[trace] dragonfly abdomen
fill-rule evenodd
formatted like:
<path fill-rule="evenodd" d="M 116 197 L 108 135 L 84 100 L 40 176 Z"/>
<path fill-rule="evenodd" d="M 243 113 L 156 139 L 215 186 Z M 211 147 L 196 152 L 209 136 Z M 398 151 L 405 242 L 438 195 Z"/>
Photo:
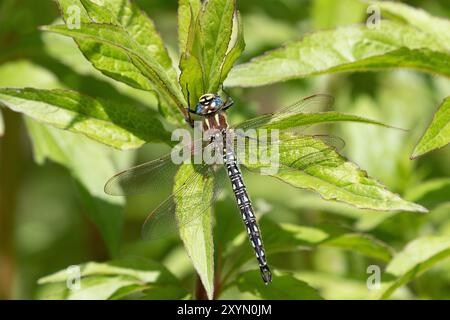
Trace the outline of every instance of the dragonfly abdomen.
<path fill-rule="evenodd" d="M 233 152 L 229 151 L 224 153 L 224 163 L 231 182 L 234 194 L 250 241 L 253 248 L 260 267 L 261 275 L 266 285 L 272 281 L 272 276 L 269 268 L 267 264 L 266 256 L 259 228 L 257 224 L 251 201 L 247 193 L 245 185 L 243 180 L 242 175 L 237 163 L 236 158 Z"/>

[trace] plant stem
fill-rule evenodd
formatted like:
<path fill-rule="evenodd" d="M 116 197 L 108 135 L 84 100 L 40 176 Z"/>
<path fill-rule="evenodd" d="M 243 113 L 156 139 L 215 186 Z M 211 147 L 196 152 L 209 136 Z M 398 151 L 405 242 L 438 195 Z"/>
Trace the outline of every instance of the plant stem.
<path fill-rule="evenodd" d="M 199 275 L 197 273 L 196 277 L 195 294 L 195 299 L 198 300 L 208 300 L 207 294 L 205 289 L 203 285 Z"/>
<path fill-rule="evenodd" d="M 15 267 L 15 246 L 14 242 L 15 222 L 15 217 L 17 205 L 17 195 L 19 187 L 21 171 L 24 169 L 20 167 L 21 153 L 21 119 L 19 115 L 7 109 L 3 109 L 3 113 L 5 124 L 5 134 L 0 140 L 0 299 L 11 299 Z"/>

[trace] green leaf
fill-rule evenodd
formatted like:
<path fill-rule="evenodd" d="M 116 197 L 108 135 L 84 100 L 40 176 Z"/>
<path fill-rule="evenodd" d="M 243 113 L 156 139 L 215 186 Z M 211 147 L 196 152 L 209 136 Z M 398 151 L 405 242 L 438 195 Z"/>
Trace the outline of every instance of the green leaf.
<path fill-rule="evenodd" d="M 441 261 L 450 256 L 450 238 L 448 237 L 427 236 L 413 240 L 405 247 L 403 251 L 396 255 L 392 261 L 388 265 L 385 270 L 386 274 L 385 278 L 382 282 L 380 297 L 382 299 L 386 299 L 398 288 L 404 285 L 414 279 L 440 261 Z"/>
<path fill-rule="evenodd" d="M 360 71 L 377 70 L 395 67 L 406 67 L 443 75 L 450 76 L 450 56 L 446 46 L 437 39 L 410 26 L 395 22 L 382 20 L 378 28 L 370 28 L 360 25 L 347 26 L 327 31 L 319 31 L 306 36 L 301 40 L 269 52 L 246 63 L 233 68 L 224 85 L 229 86 L 240 86 L 244 87 L 259 86 L 299 78 L 322 74 L 346 71 Z"/>
<path fill-rule="evenodd" d="M 206 76 L 207 82 L 206 88 L 208 92 L 217 92 L 220 84 L 222 67 L 231 39 L 233 23 L 233 17 L 236 6 L 235 0 L 209 0 L 206 4 L 205 9 L 201 16 L 201 26 L 202 60 L 203 70 Z"/>
<path fill-rule="evenodd" d="M 81 0 L 58 0 L 56 1 L 59 7 L 61 16 L 63 17 L 66 22 L 71 22 L 72 24 L 76 20 L 72 18 L 76 17 L 74 13 L 80 13 L 80 22 L 85 23 L 90 22 L 91 20 L 86 10 L 82 4 Z"/>
<path fill-rule="evenodd" d="M 135 67 L 128 59 L 126 55 L 113 47 L 85 40 L 87 41 L 76 41 L 79 48 L 84 55 L 97 69 L 116 80 L 124 82 L 133 87 L 144 90 L 151 90 L 146 79 Z M 74 23 L 74 13 L 80 12 L 80 23 L 87 23 L 93 22 L 81 0 L 57 0 L 61 14 L 66 23 Z M 112 21 L 118 21 L 124 12 L 122 10 L 110 16 L 108 19 L 112 25 Z M 117 0 L 113 0 L 114 3 L 119 3 L 124 1 Z M 136 30 L 143 27 L 136 24 Z M 74 12 L 73 8 L 79 9 Z"/>
<path fill-rule="evenodd" d="M 392 256 L 393 249 L 381 241 L 376 239 L 368 234 L 356 233 L 338 226 L 328 225 L 318 225 L 314 227 L 301 226 L 287 223 L 277 224 L 263 217 L 260 224 L 261 228 L 265 233 L 265 243 L 269 252 L 283 251 L 296 249 L 301 247 L 326 246 L 331 246 L 354 251 L 366 256 L 384 261 L 389 261 Z"/>
<path fill-rule="evenodd" d="M 72 38 L 65 37 L 52 33 L 41 33 L 41 40 L 43 43 L 43 49 L 48 57 L 45 61 L 38 61 L 46 68 L 52 71 L 67 88 L 92 97 L 115 101 L 116 104 L 147 107 L 155 114 L 159 116 L 154 110 L 158 108 L 158 99 L 154 92 L 140 90 L 124 84 L 102 74 L 89 63 L 86 62 L 86 59 Z M 7 87 L 23 87 L 23 85 L 15 85 L 7 82 Z M 74 75 L 74 71 L 77 77 L 77 81 L 73 81 Z M 43 87 L 29 84 L 28 86 L 41 88 Z M 49 88 L 54 90 L 54 86 Z"/>
<path fill-rule="evenodd" d="M 368 234 L 356 232 L 339 226 L 324 224 L 312 227 L 286 223 L 277 223 L 268 218 L 264 215 L 259 222 L 267 254 L 272 254 L 280 252 L 296 251 L 303 249 L 313 249 L 320 246 L 340 248 L 358 253 L 364 256 L 387 262 L 392 258 L 393 249 L 385 243 Z M 234 255 L 237 253 L 238 257 L 231 267 L 231 271 L 237 269 L 247 261 L 254 258 L 253 251 L 249 249 L 245 238 L 241 244 L 230 249 L 225 254 Z"/>
<path fill-rule="evenodd" d="M 15 111 L 20 112 L 38 121 L 66 130 L 83 134 L 92 139 L 122 150 L 137 148 L 148 142 L 166 142 L 170 140 L 170 135 L 165 130 L 160 122 L 149 109 L 140 109 L 136 106 L 124 105 L 118 105 L 112 102 L 85 96 L 73 91 L 59 89 L 55 90 L 42 90 L 29 88 L 21 89 L 0 88 L 0 103 Z"/>
<path fill-rule="evenodd" d="M 411 157 L 416 158 L 426 153 L 431 151 L 442 147 L 450 143 L 450 97 L 446 97 L 441 104 L 435 114 L 431 123 L 423 136 L 415 148 Z"/>
<path fill-rule="evenodd" d="M 193 211 L 193 206 L 187 203 L 191 200 L 181 197 L 174 200 L 177 204 L 176 215 L 180 226 L 179 231 L 180 235 L 189 256 L 200 278 L 209 298 L 212 299 L 214 291 L 214 251 L 212 217 L 211 208 L 206 214 L 196 215 Z M 205 201 L 212 200 L 214 188 L 212 178 L 205 177 L 201 182 L 193 186 L 191 190 L 195 193 L 203 192 L 205 196 Z M 175 178 L 175 184 L 173 190 L 177 190 L 187 179 L 191 174 L 195 173 L 195 166 L 188 164 L 182 164 Z M 183 223 L 183 221 L 189 221 L 189 223 Z M 194 214 L 195 218 L 191 219 Z"/>
<path fill-rule="evenodd" d="M 179 292 L 183 290 L 177 278 L 161 265 L 152 261 L 137 259 L 125 259 L 123 260 L 111 261 L 103 263 L 91 262 L 86 263 L 79 266 L 80 285 L 80 289 L 70 290 L 66 287 L 66 283 L 74 278 L 75 274 L 70 269 L 62 270 L 54 274 L 39 279 L 38 284 L 42 285 L 55 284 L 60 284 L 60 286 L 54 286 L 53 293 L 46 292 L 49 299 L 53 296 L 61 296 L 67 299 L 117 299 L 134 292 L 142 292 L 154 286 L 178 286 Z"/>
<path fill-rule="evenodd" d="M 43 125 L 26 116 L 27 130 L 31 138 L 34 160 L 41 165 L 47 158 L 67 168 L 76 181 L 85 206 L 83 213 L 93 220 L 101 234 L 111 255 L 115 256 L 119 250 L 123 220 L 122 212 L 125 201 L 119 198 L 106 196 L 103 191 L 103 186 L 106 181 L 121 168 L 129 166 L 133 155 L 116 151 L 81 135 Z M 42 88 L 49 88 L 60 87 L 56 77 L 46 69 L 26 61 L 10 62 L 1 66 L 0 71 L 2 85 L 25 86 L 34 86 Z"/>
<path fill-rule="evenodd" d="M 157 31 L 153 22 L 146 14 L 143 10 L 141 10 L 130 1 L 114 0 L 100 3 L 88 0 L 80 0 L 88 14 L 90 22 L 109 24 L 122 27 L 127 33 L 134 40 L 143 48 L 148 52 L 150 57 L 160 65 L 173 85 L 177 85 L 177 75 L 170 57 L 161 37 Z M 105 70 L 109 73 L 111 70 Z"/>
<path fill-rule="evenodd" d="M 66 21 L 70 18 L 70 7 L 75 6 L 81 9 L 81 29 L 71 29 L 77 34 L 64 34 L 74 38 L 80 49 L 89 61 L 99 70 L 106 75 L 139 89 L 156 92 L 160 99 L 160 106 L 165 116 L 175 120 L 179 123 L 183 122 L 181 115 L 184 111 L 184 100 L 178 85 L 176 72 L 172 65 L 172 62 L 152 21 L 140 10 L 129 1 L 114 0 L 98 4 L 87 0 L 58 0 L 61 9 L 61 13 Z M 94 26 L 98 23 L 106 25 L 110 27 L 108 39 L 90 35 L 83 36 L 83 31 L 91 32 L 88 26 Z M 124 50 L 131 42 L 134 49 L 140 52 L 139 58 Z M 106 33 L 106 31 L 98 30 L 98 33 Z M 144 62 L 140 61 L 145 56 Z M 116 31 L 116 35 L 112 34 Z"/>
<path fill-rule="evenodd" d="M 86 214 L 91 218 L 99 230 L 110 252 L 113 256 L 118 253 L 122 231 L 123 219 L 122 210 L 124 199 L 105 195 L 103 191 L 103 184 L 122 167 L 128 165 L 130 155 L 119 152 L 79 135 L 45 126 L 27 117 L 26 125 L 33 143 L 33 151 L 36 162 L 41 163 L 47 158 L 66 167 L 77 181 L 86 210 Z"/>
<path fill-rule="evenodd" d="M 180 62 L 180 68 L 181 72 L 180 77 L 180 84 L 186 99 L 189 99 L 188 103 L 191 109 L 194 108 L 198 101 L 199 97 L 205 93 L 204 77 L 201 65 L 197 58 L 193 55 L 182 55 Z"/>
<path fill-rule="evenodd" d="M 184 46 L 181 50 L 179 67 L 181 72 L 179 80 L 181 88 L 190 108 L 194 108 L 201 95 L 205 93 L 205 88 L 207 79 L 203 69 L 202 46 L 201 41 L 201 22 L 200 17 L 203 10 L 202 6 L 202 12 L 195 4 L 189 8 L 189 13 L 190 17 L 189 24 L 187 27 Z M 182 10 L 187 10 L 187 8 L 179 8 Z M 184 41 L 182 38 L 180 41 Z M 187 21 L 184 22 L 186 25 Z"/>
<path fill-rule="evenodd" d="M 180 1 L 179 16 L 179 30 L 181 57 L 180 62 L 180 84 L 185 96 L 191 107 L 195 106 L 200 96 L 206 92 L 217 92 L 220 85 L 243 50 L 245 45 L 241 20 L 237 14 L 235 1 L 211 0 L 200 7 L 198 1 Z"/>
<path fill-rule="evenodd" d="M 273 281 L 270 285 L 266 285 L 262 282 L 259 274 L 259 270 L 254 270 L 243 273 L 237 278 L 237 287 L 242 292 L 247 292 L 264 299 L 277 300 L 322 300 L 322 297 L 318 294 L 317 290 L 308 285 L 307 283 L 297 279 L 290 275 L 286 274 L 279 275 L 274 273 L 273 277 Z"/>
<path fill-rule="evenodd" d="M 394 251 L 390 246 L 383 242 L 368 234 L 353 231 L 349 229 L 335 225 L 321 224 L 312 227 L 286 223 L 277 223 L 265 216 L 260 219 L 259 224 L 267 254 L 269 255 L 284 252 L 303 250 L 312 250 L 318 247 L 334 247 L 358 253 L 364 256 L 382 261 L 387 262 L 391 259 Z M 216 239 L 221 246 L 228 245 L 225 241 L 232 242 L 233 246 L 229 245 L 225 247 L 225 256 L 230 258 L 231 263 L 228 269 L 227 277 L 238 269 L 248 261 L 254 259 L 254 253 L 248 246 L 247 240 L 242 232 L 238 238 L 235 234 L 235 231 L 228 231 L 225 235 L 231 233 L 235 239 L 225 239 L 224 235 L 219 234 L 219 239 Z M 231 260 L 231 256 L 236 258 Z M 236 220 L 229 218 L 232 221 Z"/>
<path fill-rule="evenodd" d="M 187 46 L 190 30 L 194 24 L 197 18 L 199 11 L 201 7 L 201 3 L 200 0 L 179 0 L 178 9 L 178 33 L 179 49 L 181 54 L 187 52 Z"/>
<path fill-rule="evenodd" d="M 45 296 L 40 297 L 43 299 L 49 299 L 54 300 L 58 299 L 73 300 L 106 300 L 113 296 L 118 291 L 125 287 L 128 287 L 134 284 L 135 282 L 126 277 L 116 276 L 111 277 L 109 276 L 97 276 L 93 277 L 89 277 L 81 280 L 80 283 L 81 288 L 78 290 L 69 290 L 65 288 L 66 284 L 59 284 L 58 286 L 54 286 L 50 292 L 47 291 Z"/>
<path fill-rule="evenodd" d="M 128 33 L 119 27 L 111 25 L 103 24 L 90 23 L 88 24 L 83 24 L 81 29 L 68 29 L 65 25 L 46 26 L 41 29 L 72 37 L 76 40 L 89 40 L 101 44 L 112 46 L 123 54 L 127 55 L 129 61 L 133 63 L 143 76 L 145 76 L 149 85 L 151 85 L 151 90 L 155 91 L 159 96 L 161 103 L 178 108 L 181 114 L 185 113 L 185 102 L 178 84 L 171 81 L 169 76 L 144 48 L 140 47 L 133 39 L 130 39 Z M 172 109 L 174 116 L 177 111 Z"/>
<path fill-rule="evenodd" d="M 97 2 L 88 0 L 57 0 L 60 6 L 62 16 L 66 20 L 71 17 L 69 7 L 76 6 L 81 9 L 81 20 L 82 24 L 91 22 L 109 24 L 122 28 L 129 36 L 133 40 L 149 54 L 164 70 L 173 83 L 176 83 L 177 76 L 170 57 L 161 37 L 158 33 L 152 20 L 141 10 L 130 1 L 117 0 L 113 0 Z M 94 48 L 88 43 L 82 42 L 80 46 L 84 54 L 88 55 L 88 59 L 99 68 L 107 65 L 99 60 L 107 60 L 114 57 L 118 52 L 113 51 L 111 56 L 102 56 L 94 55 L 102 52 L 102 45 L 98 48 Z M 114 70 L 118 66 L 108 65 L 105 71 L 121 77 L 124 70 L 120 69 Z M 132 64 L 125 64 L 130 70 L 134 69 Z M 110 60 L 120 65 L 121 61 L 115 60 Z"/>
<path fill-rule="evenodd" d="M 92 22 L 112 24 L 122 27 L 141 47 L 146 49 L 150 56 L 160 64 L 172 82 L 176 83 L 177 77 L 176 72 L 173 67 L 173 63 L 164 44 L 164 43 L 153 22 L 146 14 L 143 10 L 134 5 L 132 1 L 114 0 L 102 1 L 101 5 L 97 2 L 89 0 L 80 0 L 89 15 Z"/>
<path fill-rule="evenodd" d="M 259 170 L 263 174 L 268 174 L 281 180 L 295 187 L 308 189 L 317 192 L 326 200 L 334 200 L 344 202 L 359 208 L 379 210 L 396 210 L 422 212 L 428 212 L 424 207 L 404 200 L 398 195 L 391 192 L 383 185 L 369 176 L 355 165 L 340 155 L 332 148 L 319 139 L 313 136 L 298 136 L 282 142 L 274 154 L 277 158 L 269 164 L 264 164 L 260 161 L 249 161 L 248 157 L 240 156 L 242 163 L 253 171 Z M 258 160 L 268 158 L 263 154 L 268 151 L 260 147 Z"/>
<path fill-rule="evenodd" d="M 176 284 L 179 282 L 174 275 L 173 275 L 159 263 L 145 259 L 133 258 L 126 258 L 128 259 L 114 260 L 102 263 L 90 262 L 80 265 L 80 276 L 84 277 L 96 275 L 114 276 L 115 275 L 128 276 L 145 283 L 153 283 Z M 39 279 L 38 283 L 43 284 L 55 282 L 66 282 L 69 275 L 66 269 L 50 275 Z"/>
<path fill-rule="evenodd" d="M 381 14 L 390 18 L 390 19 L 409 24 L 417 28 L 422 31 L 426 32 L 437 39 L 450 50 L 450 36 L 448 32 L 443 32 L 443 30 L 450 30 L 450 21 L 446 19 L 432 16 L 424 10 L 415 8 L 399 2 L 383 1 L 373 1 L 372 3 L 381 9 Z"/>
<path fill-rule="evenodd" d="M 241 16 L 239 11 L 235 11 L 233 22 L 233 31 L 230 43 L 231 49 L 227 52 L 222 68 L 221 74 L 221 78 L 220 82 L 223 83 L 228 75 L 234 64 L 238 59 L 241 55 L 245 48 L 244 32 L 244 28 Z"/>

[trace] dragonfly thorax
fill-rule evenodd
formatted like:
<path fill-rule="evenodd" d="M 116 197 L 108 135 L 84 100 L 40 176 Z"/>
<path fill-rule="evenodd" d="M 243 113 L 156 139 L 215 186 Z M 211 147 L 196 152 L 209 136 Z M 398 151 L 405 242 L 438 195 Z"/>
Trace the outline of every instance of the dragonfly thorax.
<path fill-rule="evenodd" d="M 228 128 L 228 124 L 227 120 L 226 113 L 222 111 L 221 111 L 207 115 L 203 118 L 203 131 L 209 131 L 209 134 L 217 134 L 222 135 L 226 132 Z"/>
<path fill-rule="evenodd" d="M 220 96 L 215 94 L 208 93 L 201 96 L 198 103 L 197 104 L 195 109 L 195 113 L 199 115 L 210 115 L 216 112 L 222 108 L 224 103 L 224 102 Z"/>

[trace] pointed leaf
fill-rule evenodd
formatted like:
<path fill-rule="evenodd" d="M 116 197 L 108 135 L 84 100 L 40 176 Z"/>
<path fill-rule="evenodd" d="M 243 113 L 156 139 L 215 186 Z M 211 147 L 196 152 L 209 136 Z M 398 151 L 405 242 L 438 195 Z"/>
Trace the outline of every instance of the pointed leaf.
<path fill-rule="evenodd" d="M 47 292 L 43 299 L 49 299 L 54 300 L 59 298 L 56 295 L 63 295 L 58 299 L 73 300 L 106 300 L 113 296 L 118 291 L 134 284 L 135 282 L 126 277 L 118 276 L 96 276 L 94 277 L 90 277 L 80 280 L 80 290 L 68 290 L 65 283 L 58 286 L 50 293 Z"/>
<path fill-rule="evenodd" d="M 299 136 L 291 139 L 280 144 L 278 154 L 274 153 L 276 157 L 270 164 L 252 161 L 241 155 L 240 159 L 249 169 L 258 170 L 263 174 L 268 174 L 296 187 L 309 189 L 318 193 L 326 200 L 332 200 L 341 201 L 359 208 L 379 210 L 397 210 L 423 212 L 428 211 L 421 206 L 404 200 L 398 195 L 391 192 L 383 185 L 369 176 L 355 165 L 340 155 L 331 147 L 313 136 Z M 267 158 L 264 148 L 260 148 L 259 160 Z"/>
<path fill-rule="evenodd" d="M 423 136 L 415 148 L 411 157 L 415 158 L 433 150 L 440 148 L 450 143 L 450 97 L 446 97 L 441 104 L 435 114 L 431 123 Z"/>
<path fill-rule="evenodd" d="M 450 256 L 450 237 L 443 237 L 429 236 L 426 237 L 415 239 L 406 246 L 403 251 L 396 255 L 392 261 L 388 265 L 385 270 L 386 274 L 384 281 L 382 281 L 382 285 L 380 297 L 384 299 L 388 298 L 396 289 L 404 285 L 414 279 L 440 261 L 444 260 Z M 395 278 L 391 280 L 393 276 Z"/>
<path fill-rule="evenodd" d="M 152 20 L 141 10 L 130 1 L 116 0 L 101 1 L 81 0 L 57 0 L 59 5 L 64 19 L 66 20 L 71 17 L 71 12 L 70 7 L 78 7 L 80 10 L 82 23 L 88 23 L 92 22 L 110 24 L 120 27 L 127 32 L 130 37 L 137 42 L 139 46 L 145 49 L 152 59 L 158 62 L 169 76 L 172 82 L 176 82 L 176 73 L 171 60 L 160 35 L 158 33 Z M 96 51 L 102 52 L 102 48 L 94 48 L 87 43 L 83 43 L 82 48 L 83 53 L 87 55 L 90 61 L 100 68 L 107 65 L 100 61 L 114 57 L 117 52 L 110 56 L 97 56 L 92 54 Z M 104 70 L 110 73 L 116 74 L 115 66 L 111 64 Z M 123 70 L 117 70 L 118 76 L 122 76 Z M 133 70 L 132 64 L 128 64 L 129 70 Z M 117 64 L 121 61 L 115 61 Z"/>
<path fill-rule="evenodd" d="M 205 9 L 201 17 L 201 39 L 203 52 L 202 63 L 208 81 L 206 86 L 207 92 L 217 92 L 220 84 L 222 65 L 227 52 L 229 44 L 231 39 L 233 23 L 233 17 L 236 6 L 235 0 L 209 0 L 206 4 Z"/>
<path fill-rule="evenodd" d="M 144 11 L 135 6 L 132 1 L 115 0 L 103 1 L 101 3 L 89 0 L 80 0 L 89 15 L 92 22 L 101 23 L 105 23 L 120 26 L 142 47 L 146 49 L 150 56 L 161 65 L 167 75 L 172 82 L 176 82 L 177 76 L 171 59 L 166 48 L 165 49 L 164 43 L 153 22 Z"/>
<path fill-rule="evenodd" d="M 203 72 L 200 63 L 197 58 L 193 55 L 187 55 L 189 56 L 182 55 L 180 62 L 180 68 L 181 72 L 180 77 L 180 84 L 186 99 L 189 99 L 188 104 L 193 110 L 198 101 L 199 97 L 205 93 L 204 78 Z"/>
<path fill-rule="evenodd" d="M 47 291 L 42 298 L 46 298 L 51 299 L 58 296 L 69 300 L 104 299 L 117 299 L 123 297 L 132 292 L 141 292 L 156 285 L 159 286 L 180 286 L 178 279 L 167 270 L 164 266 L 152 261 L 137 259 L 128 259 L 104 262 L 105 263 L 89 262 L 79 266 L 80 288 L 73 290 L 68 289 L 66 283 L 75 277 L 70 268 L 39 279 L 38 284 L 42 285 L 58 284 L 52 289 Z"/>
<path fill-rule="evenodd" d="M 234 15 L 233 24 L 233 31 L 231 41 L 230 43 L 231 47 L 227 53 L 222 67 L 221 76 L 221 83 L 223 83 L 228 75 L 234 64 L 238 59 L 241 55 L 245 48 L 244 32 L 244 28 L 241 15 L 239 11 L 236 11 Z"/>
<path fill-rule="evenodd" d="M 200 0 L 179 0 L 178 9 L 178 32 L 179 48 L 180 54 L 184 54 L 186 51 L 189 34 L 189 31 L 192 25 L 193 21 L 195 21 L 197 17 L 199 11 L 201 7 L 201 3 Z"/>
<path fill-rule="evenodd" d="M 179 280 L 163 266 L 156 262 L 144 259 L 134 258 L 128 258 L 126 259 L 114 260 L 102 263 L 94 262 L 90 262 L 80 265 L 80 276 L 85 277 L 97 275 L 103 275 L 110 276 L 117 275 L 126 276 L 145 283 L 154 283 L 177 284 Z M 37 283 L 42 284 L 60 282 L 66 282 L 69 275 L 66 269 L 40 279 Z"/>
<path fill-rule="evenodd" d="M 140 10 L 129 1 L 115 0 L 110 1 L 94 2 L 87 0 L 58 0 L 63 17 L 67 21 L 71 21 L 71 8 L 78 7 L 81 14 L 81 22 L 80 29 L 71 28 L 82 33 L 85 25 L 93 23 L 106 24 L 119 30 L 121 34 L 118 38 L 125 37 L 126 41 L 130 41 L 146 55 L 149 60 L 153 62 L 151 75 L 146 70 L 142 70 L 142 66 L 137 66 L 132 57 L 120 47 L 123 43 L 118 46 L 114 39 L 110 42 L 97 39 L 66 34 L 74 37 L 80 49 L 87 58 L 95 67 L 106 75 L 139 89 L 156 92 L 160 99 L 160 106 L 165 116 L 182 124 L 183 119 L 179 111 L 184 112 L 184 100 L 178 87 L 176 71 L 159 35 L 156 30 L 153 22 Z M 160 92 L 162 85 L 168 87 L 171 92 L 168 97 L 166 91 Z"/>
<path fill-rule="evenodd" d="M 200 96 L 207 92 L 216 92 L 236 60 L 240 55 L 244 46 L 242 28 L 236 9 L 235 0 L 230 1 L 220 0 L 211 0 L 199 6 L 197 1 L 193 1 L 190 6 L 188 1 L 180 1 L 179 18 L 179 29 L 181 52 L 180 67 L 181 71 L 180 82 L 185 98 L 190 100 L 189 104 L 192 108 L 197 103 Z"/>
<path fill-rule="evenodd" d="M 357 25 L 343 27 L 327 31 L 320 31 L 307 35 L 301 40 L 269 52 L 246 63 L 233 68 L 224 85 L 229 86 L 240 86 L 244 87 L 259 86 L 299 78 L 322 74 L 346 71 L 354 71 L 377 70 L 395 67 L 405 67 L 450 76 L 450 56 L 446 45 L 442 44 L 438 39 L 413 27 L 399 23 L 384 20 L 379 24 L 379 28 L 369 28 L 365 26 Z"/>
<path fill-rule="evenodd" d="M 190 109 L 194 109 L 200 97 L 206 92 L 206 86 L 207 78 L 204 72 L 202 52 L 201 33 L 201 16 L 203 12 L 203 6 L 197 6 L 194 1 L 192 6 L 188 7 L 190 18 L 184 45 L 180 53 L 180 60 L 179 67 L 181 71 L 179 81 L 184 95 L 188 102 L 188 106 Z M 187 8 L 179 8 L 183 10 L 187 10 Z"/>
<path fill-rule="evenodd" d="M 161 103 L 178 108 L 181 114 L 185 113 L 184 104 L 184 99 L 177 83 L 172 82 L 168 76 L 169 76 L 144 48 L 140 47 L 134 40 L 129 37 L 128 33 L 121 28 L 113 25 L 89 23 L 90 24 L 83 24 L 81 29 L 70 29 L 63 25 L 47 26 L 41 29 L 72 37 L 77 40 L 89 40 L 99 44 L 105 44 L 113 47 L 123 54 L 127 55 L 127 59 L 136 67 L 147 80 L 153 90 L 158 93 Z M 173 110 L 174 115 L 177 111 Z"/>
<path fill-rule="evenodd" d="M 180 235 L 189 256 L 200 278 L 209 298 L 212 299 L 214 291 L 214 246 L 212 233 L 213 229 L 211 208 L 206 214 L 198 215 L 191 221 L 193 207 L 188 205 L 189 199 L 184 199 L 180 198 L 176 200 L 177 205 L 176 212 L 177 218 L 181 226 L 179 230 Z M 195 170 L 194 166 L 189 164 L 185 164 L 180 166 L 175 179 L 174 191 L 179 188 Z M 203 181 L 194 187 L 199 192 L 204 192 L 206 198 L 212 199 L 214 188 L 212 178 L 205 178 Z M 189 223 L 183 223 L 183 221 L 189 221 Z"/>
<path fill-rule="evenodd" d="M 148 109 L 140 109 L 136 106 L 118 105 L 112 102 L 93 98 L 68 90 L 42 90 L 29 88 L 21 89 L 0 88 L 0 103 L 17 112 L 21 112 L 36 120 L 56 127 L 85 135 L 90 138 L 119 149 L 126 149 L 137 148 L 147 142 L 166 142 L 170 140 L 170 135 L 166 132 L 154 113 Z"/>

